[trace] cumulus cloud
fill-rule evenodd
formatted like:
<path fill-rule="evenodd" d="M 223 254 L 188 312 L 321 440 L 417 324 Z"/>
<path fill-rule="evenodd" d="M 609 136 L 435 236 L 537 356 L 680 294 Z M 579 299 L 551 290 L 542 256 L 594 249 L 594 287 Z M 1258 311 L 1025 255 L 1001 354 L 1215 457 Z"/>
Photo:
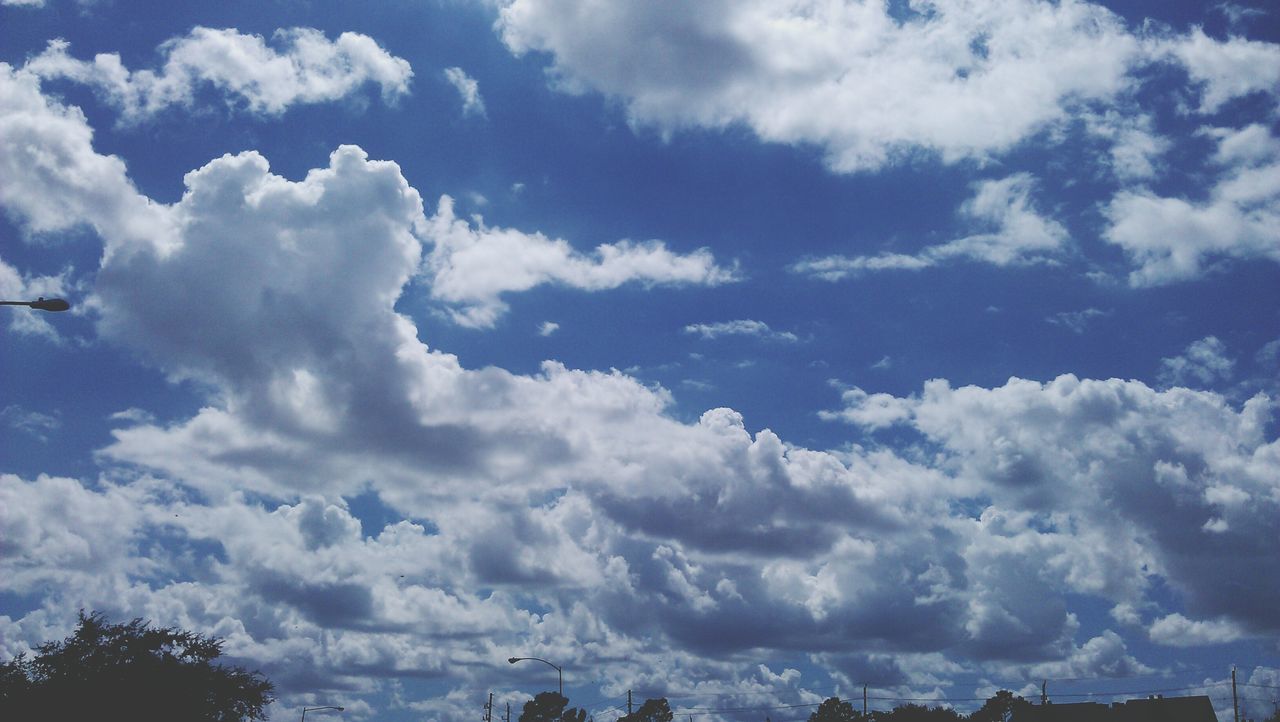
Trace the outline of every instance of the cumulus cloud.
<path fill-rule="evenodd" d="M 68 42 L 53 40 L 45 51 L 29 60 L 24 69 L 44 79 L 66 79 L 91 86 L 121 111 L 125 122 L 137 122 L 172 106 L 190 106 L 201 86 L 209 85 L 228 95 L 228 104 L 243 107 L 251 112 L 279 116 L 293 104 L 326 102 L 342 98 L 368 82 L 379 86 L 386 101 L 408 93 L 412 72 L 408 62 L 390 54 L 367 36 L 347 31 L 332 41 L 313 28 L 278 29 L 272 39 L 280 49 L 270 48 L 263 37 L 229 29 L 194 28 L 187 36 L 171 39 L 160 47 L 165 62 L 159 70 L 128 70 L 117 53 L 98 54 L 91 62 L 71 57 Z"/>
<path fill-rule="evenodd" d="M 722 407 L 685 421 L 673 414 L 671 393 L 618 372 L 583 372 L 549 361 L 533 374 L 464 366 L 457 357 L 429 347 L 395 304 L 422 274 L 433 297 L 476 315 L 501 313 L 501 295 L 546 282 L 599 290 L 629 281 L 706 283 L 730 280 L 706 252 L 678 255 L 657 244 L 611 244 L 588 256 L 547 237 L 457 220 L 447 200 L 431 219 L 397 165 L 346 145 L 300 180 L 282 179 L 256 151 L 218 157 L 188 174 L 180 201 L 156 204 L 133 187 L 120 160 L 95 154 L 83 115 L 43 98 L 33 75 L 1 72 L 0 159 L 38 142 L 58 151 L 0 173 L 0 203 L 30 227 L 92 226 L 105 245 L 91 300 L 103 340 L 138 354 L 175 379 L 197 379 L 206 404 L 190 417 L 164 422 L 130 411 L 97 458 L 122 483 L 0 477 L 1 553 L 0 583 L 10 593 L 52 588 L 59 609 L 96 608 L 218 634 L 232 653 L 263 669 L 285 692 L 321 689 L 356 697 L 391 678 L 450 676 L 477 688 L 510 671 L 502 661 L 516 643 L 580 668 L 607 668 L 617 689 L 705 675 L 722 679 L 715 692 L 811 695 L 797 670 L 743 669 L 731 653 L 757 649 L 839 655 L 856 638 L 867 655 L 894 655 L 908 679 L 947 668 L 946 658 L 1024 665 L 1056 663 L 1095 674 L 1143 667 L 1106 632 L 1086 634 L 1068 602 L 1079 594 L 1140 606 L 1158 576 L 1198 619 L 1226 619 L 1249 634 L 1275 634 L 1277 488 L 1280 453 L 1265 396 L 1235 406 L 1213 392 L 1061 377 L 1047 384 L 1018 380 L 990 389 L 931 382 L 915 397 L 846 390 L 845 408 L 827 415 L 874 429 L 898 426 L 922 436 L 921 454 L 867 445 L 819 451 L 798 446 Z M 2 645 L 49 638 L 50 612 L 38 609 L 17 622 L 0 619 Z M 351 498 L 386 506 L 399 522 L 364 523 Z"/>
<path fill-rule="evenodd" d="M 458 93 L 462 102 L 463 114 L 483 117 L 487 115 L 484 102 L 479 91 L 478 82 L 459 67 L 449 67 L 443 73 L 444 77 L 455 89 Z"/>
<path fill-rule="evenodd" d="M 1153 621 L 1149 631 L 1150 640 L 1156 643 L 1171 646 L 1186 647 L 1219 644 L 1235 641 L 1246 635 L 1239 625 L 1229 620 L 1192 620 L 1178 613 L 1174 613 Z"/>
<path fill-rule="evenodd" d="M 1194 28 L 1187 36 L 1168 42 L 1164 49 L 1181 63 L 1201 89 L 1199 112 L 1215 113 L 1228 101 L 1254 93 L 1269 93 L 1274 95 L 1280 83 L 1280 45 L 1233 36 L 1222 42 L 1207 36 L 1201 28 Z"/>
<path fill-rule="evenodd" d="M 839 280 L 861 272 L 892 269 L 919 270 L 955 259 L 969 259 L 999 266 L 1020 265 L 1050 261 L 1061 252 L 1070 238 L 1066 230 L 1058 221 L 1043 217 L 1034 207 L 1031 198 L 1036 182 L 1030 174 L 1020 173 L 998 180 L 983 181 L 975 185 L 975 194 L 960 207 L 960 215 L 965 223 L 984 230 L 943 244 L 929 247 L 914 255 L 889 253 L 872 256 L 832 256 L 798 262 L 791 267 L 793 271 L 829 281 Z"/>
<path fill-rule="evenodd" d="M 1257 540 L 1273 535 L 1278 500 L 1275 471 L 1280 442 L 1266 436 L 1273 403 L 1262 394 L 1235 411 L 1221 395 L 1176 387 L 1161 392 L 1136 381 L 1086 380 L 1063 376 L 1044 384 L 1014 378 L 999 388 L 952 387 L 945 381 L 928 382 L 920 396 L 902 398 L 854 389 L 846 393 L 846 407 L 830 416 L 873 428 L 903 423 L 940 447 L 946 457 L 940 463 L 959 479 L 981 485 L 1001 506 L 1008 504 L 1043 514 L 1052 532 L 1029 535 L 1043 544 L 1056 537 L 1071 548 L 1089 538 L 1097 538 L 1097 550 L 1066 549 L 1047 566 L 1071 580 L 1075 589 L 1088 589 L 1121 603 L 1139 600 L 1151 574 L 1160 574 L 1184 595 L 1190 609 L 1206 617 L 1222 617 L 1256 633 L 1274 633 L 1276 623 L 1265 610 L 1280 589 L 1248 570 L 1271 562 Z M 1218 529 L 1204 527 L 1215 520 L 1223 521 Z M 1240 579 L 1255 580 L 1242 588 Z"/>
<path fill-rule="evenodd" d="M 714 339 L 725 336 L 736 335 L 754 336 L 765 339 L 792 342 L 798 341 L 798 337 L 794 333 L 774 331 L 766 323 L 756 320 L 734 320 L 724 322 L 691 324 L 684 327 L 684 332 L 688 334 L 695 334 L 704 339 Z"/>
<path fill-rule="evenodd" d="M 586 12 L 579 3 L 511 0 L 502 5 L 497 28 L 512 53 L 546 52 L 558 87 L 571 92 L 596 91 L 622 100 L 634 124 L 662 128 L 747 126 L 765 141 L 819 146 L 835 171 L 873 170 L 920 147 L 951 161 L 1001 152 L 1065 116 L 1073 102 L 1108 99 L 1131 85 L 1126 73 L 1140 55 L 1140 44 L 1112 12 L 1085 2 L 1043 3 L 1012 0 L 964 3 L 919 3 L 902 12 L 885 3 L 791 3 L 772 1 L 703 3 L 674 10 L 637 2 L 613 3 L 607 12 Z"/>
<path fill-rule="evenodd" d="M 672 252 L 660 241 L 634 242 L 626 240 L 598 245 L 590 255 L 576 251 L 567 241 L 507 228 L 486 226 L 481 218 L 473 215 L 472 222 L 456 217 L 452 197 L 443 196 L 425 231 L 433 246 L 423 262 L 422 275 L 433 297 L 449 305 L 452 318 L 464 326 L 491 327 L 507 308 L 501 295 L 551 283 L 592 291 L 611 289 L 630 282 L 652 285 L 716 285 L 736 280 L 736 269 L 719 266 L 706 248 L 685 255 Z"/>
<path fill-rule="evenodd" d="M 1110 142 L 1108 165 L 1113 175 L 1122 182 L 1130 183 L 1155 178 L 1159 170 L 1161 157 L 1173 147 L 1172 140 L 1157 134 L 1152 127 L 1152 118 L 1148 115 L 1110 109 L 1100 114 L 1086 114 L 1084 118 L 1088 132 Z"/>
<path fill-rule="evenodd" d="M 1170 386 L 1194 384 L 1209 386 L 1216 382 L 1229 380 L 1233 372 L 1235 361 L 1228 356 L 1226 346 L 1214 336 L 1209 336 L 1189 344 L 1182 355 L 1162 359 L 1159 374 L 1161 382 Z"/>
<path fill-rule="evenodd" d="M 166 208 L 139 194 L 126 173 L 124 163 L 117 157 L 97 154 L 92 147 L 92 131 L 79 108 L 64 106 L 42 95 L 37 76 L 0 63 L 0 152 L 0 203 L 31 232 L 42 233 L 66 230 L 80 226 L 92 226 L 106 241 L 106 254 L 111 255 L 118 244 L 131 242 L 166 244 L 172 236 L 172 217 Z"/>
<path fill-rule="evenodd" d="M 1217 137 L 1218 147 L 1215 159 L 1220 173 L 1203 201 L 1161 196 L 1146 188 L 1123 190 L 1103 210 L 1109 222 L 1103 238 L 1123 249 L 1137 268 L 1128 275 L 1132 286 L 1155 286 L 1195 278 L 1227 259 L 1280 261 L 1280 161 L 1280 141 L 1263 125 L 1253 125 L 1240 129 L 1211 129 L 1210 134 Z"/>

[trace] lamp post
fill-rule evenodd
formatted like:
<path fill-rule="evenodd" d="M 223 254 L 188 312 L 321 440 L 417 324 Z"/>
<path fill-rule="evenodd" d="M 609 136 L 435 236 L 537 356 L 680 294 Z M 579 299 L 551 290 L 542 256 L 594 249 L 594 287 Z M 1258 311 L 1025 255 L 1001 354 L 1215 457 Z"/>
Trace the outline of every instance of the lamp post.
<path fill-rule="evenodd" d="M 48 299 L 40 297 L 35 301 L 0 301 L 0 305 L 21 305 L 30 307 L 35 309 L 52 312 L 59 312 L 68 310 L 70 305 L 66 300 L 56 298 Z"/>
<path fill-rule="evenodd" d="M 562 668 L 544 659 L 533 657 L 511 657 L 507 660 L 510 664 L 514 664 L 519 661 L 528 660 L 532 660 L 541 662 L 550 666 L 557 670 L 559 677 L 559 692 L 561 697 L 563 697 L 563 675 Z"/>
<path fill-rule="evenodd" d="M 329 710 L 335 710 L 340 712 L 344 711 L 344 707 L 340 706 L 320 706 L 318 707 L 304 707 L 302 711 L 302 722 L 305 722 L 305 716 L 308 711 Z"/>

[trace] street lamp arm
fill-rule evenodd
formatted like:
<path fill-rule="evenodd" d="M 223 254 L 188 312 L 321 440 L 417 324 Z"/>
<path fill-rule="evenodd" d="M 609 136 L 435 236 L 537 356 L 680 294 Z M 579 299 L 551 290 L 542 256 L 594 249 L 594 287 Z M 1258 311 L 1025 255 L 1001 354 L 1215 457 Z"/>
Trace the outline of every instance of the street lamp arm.
<path fill-rule="evenodd" d="M 559 677 L 559 688 L 560 696 L 563 697 L 563 668 L 547 660 L 536 657 L 513 657 L 508 658 L 509 664 L 514 664 L 519 661 L 529 660 L 538 661 L 548 665 L 557 670 Z"/>
<path fill-rule="evenodd" d="M 53 312 L 65 311 L 70 308 L 70 304 L 66 301 L 58 298 L 48 299 L 40 297 L 34 301 L 0 301 L 0 305 L 21 305 L 30 307 L 35 309 Z"/>
<path fill-rule="evenodd" d="M 345 708 L 341 706 L 319 706 L 317 707 L 304 707 L 302 711 L 302 722 L 305 722 L 305 716 L 308 711 L 329 710 L 335 710 L 341 712 L 345 710 Z"/>

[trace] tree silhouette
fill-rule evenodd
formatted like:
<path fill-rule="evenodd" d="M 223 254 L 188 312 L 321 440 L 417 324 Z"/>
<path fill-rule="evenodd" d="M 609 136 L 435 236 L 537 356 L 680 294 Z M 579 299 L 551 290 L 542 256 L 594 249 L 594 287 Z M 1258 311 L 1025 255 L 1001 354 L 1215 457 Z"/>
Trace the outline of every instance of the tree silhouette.
<path fill-rule="evenodd" d="M 887 713 L 879 711 L 871 713 L 870 718 L 873 722 L 957 722 L 965 719 L 962 715 L 949 708 L 939 706 L 931 708 L 921 705 L 907 704 L 895 708 Z"/>
<path fill-rule="evenodd" d="M 63 641 L 43 643 L 32 658 L 22 655 L 0 665 L 0 719 L 22 722 L 28 720 L 130 719 L 139 722 L 158 722 L 162 720 L 186 720 L 216 722 L 239 722 L 266 719 L 265 708 L 272 700 L 273 685 L 258 673 L 212 664 L 221 654 L 222 640 L 172 628 L 155 629 L 137 618 L 126 624 L 109 624 L 99 612 L 87 616 L 81 611 L 76 631 Z"/>
<path fill-rule="evenodd" d="M 586 718 L 585 710 L 574 708 L 567 708 L 568 699 L 556 692 L 544 692 L 536 695 L 534 699 L 525 703 L 518 722 L 584 722 Z"/>
<path fill-rule="evenodd" d="M 665 697 L 654 699 L 648 699 L 633 713 L 619 718 L 618 722 L 672 722 L 673 714 Z"/>
<path fill-rule="evenodd" d="M 851 703 L 847 701 L 843 701 L 838 697 L 833 697 L 823 701 L 809 717 L 807 722 L 860 722 L 864 719 L 860 711 L 855 711 Z"/>
<path fill-rule="evenodd" d="M 1023 698 L 1007 690 L 1000 690 L 987 700 L 982 707 L 973 713 L 969 719 L 975 722 L 1009 722 L 1027 714 L 1031 704 Z"/>

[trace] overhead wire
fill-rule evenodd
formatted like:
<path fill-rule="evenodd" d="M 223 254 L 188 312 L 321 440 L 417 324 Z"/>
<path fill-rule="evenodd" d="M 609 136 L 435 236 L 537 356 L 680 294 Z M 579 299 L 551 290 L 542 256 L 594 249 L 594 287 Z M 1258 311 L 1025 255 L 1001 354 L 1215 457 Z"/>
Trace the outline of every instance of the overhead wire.
<path fill-rule="evenodd" d="M 1229 685 L 1229 680 L 1194 685 L 1134 690 L 1100 690 L 1085 692 L 1057 693 L 1050 696 L 1057 698 L 1100 698 L 1122 696 L 1138 696 L 1212 689 Z M 698 706 L 690 707 L 680 707 L 672 712 L 677 715 L 700 716 L 719 713 L 764 712 L 819 707 L 822 702 L 779 705 L 756 705 L 721 707 Z M 912 697 L 880 694 L 867 696 L 868 701 L 887 702 L 920 702 L 941 704 L 956 702 L 983 702 L 991 697 Z M 724 693 L 716 693 L 691 695 L 668 695 L 666 699 L 692 698 L 714 696 L 740 696 Z M 1280 688 L 1276 686 L 1256 684 L 1239 685 L 1269 688 Z M 1238 697 L 1253 701 L 1272 701 L 1264 698 Z M 741 696 L 774 693 L 760 692 Z M 790 722 L 787 720 L 775 720 L 772 722 Z"/>

